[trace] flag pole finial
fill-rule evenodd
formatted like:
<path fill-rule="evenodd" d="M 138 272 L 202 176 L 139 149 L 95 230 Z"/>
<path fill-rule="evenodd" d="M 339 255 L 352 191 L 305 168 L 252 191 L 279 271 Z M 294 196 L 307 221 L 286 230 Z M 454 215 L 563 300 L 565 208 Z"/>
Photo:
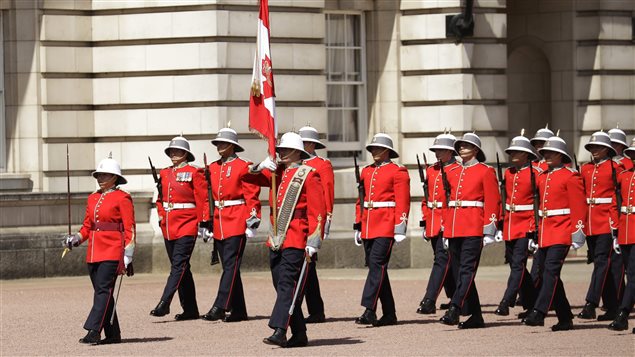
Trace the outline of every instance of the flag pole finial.
<path fill-rule="evenodd" d="M 521 130 L 521 134 L 519 135 L 524 136 L 525 129 L 523 127 Z"/>

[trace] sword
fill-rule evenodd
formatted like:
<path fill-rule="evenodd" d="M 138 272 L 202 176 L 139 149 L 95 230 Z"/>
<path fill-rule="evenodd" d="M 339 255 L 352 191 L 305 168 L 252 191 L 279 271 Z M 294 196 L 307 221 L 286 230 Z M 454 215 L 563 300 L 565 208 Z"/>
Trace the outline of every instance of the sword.
<path fill-rule="evenodd" d="M 122 274 L 119 280 L 119 285 L 116 296 L 114 300 L 113 308 L 110 320 L 110 324 L 112 325 L 114 320 L 116 308 L 117 303 L 120 291 L 123 278 L 124 274 Z"/>
<path fill-rule="evenodd" d="M 69 148 L 67 143 L 66 148 L 66 161 L 67 183 L 67 197 L 68 219 L 68 234 L 70 237 L 71 233 L 71 213 L 70 190 L 70 181 L 69 158 Z M 71 251 L 71 248 L 67 247 L 65 247 L 63 253 L 62 251 L 61 259 L 63 259 L 67 253 Z"/>
<path fill-rule="evenodd" d="M 302 270 L 299 278 L 297 284 L 293 297 L 292 303 L 289 310 L 289 315 L 290 317 L 293 313 L 296 303 L 296 301 L 299 295 L 301 286 L 301 283 L 304 277 L 306 270 L 308 261 L 309 263 L 310 261 L 310 256 L 306 255 L 306 259 L 305 257 L 302 267 Z"/>

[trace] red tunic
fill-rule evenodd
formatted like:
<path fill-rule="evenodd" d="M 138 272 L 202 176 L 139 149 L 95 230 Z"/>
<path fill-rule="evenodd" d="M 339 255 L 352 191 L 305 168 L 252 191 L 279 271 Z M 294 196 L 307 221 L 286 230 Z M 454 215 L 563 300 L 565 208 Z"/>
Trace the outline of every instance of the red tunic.
<path fill-rule="evenodd" d="M 103 192 L 99 191 L 92 193 L 87 200 L 86 212 L 82 227 L 79 232 L 82 242 L 88 240 L 88 246 L 86 258 L 86 263 L 95 263 L 110 260 L 122 261 L 124 249 L 134 249 L 136 232 L 136 227 L 133 203 L 130 194 L 122 190 L 117 188 Z"/>
<path fill-rule="evenodd" d="M 618 180 L 621 188 L 622 202 L 621 206 L 625 207 L 620 216 L 618 232 L 618 243 L 624 245 L 631 244 L 635 244 L 635 169 L 631 168 L 630 170 L 624 171 L 619 175 Z M 624 210 L 627 210 L 631 213 L 624 212 Z"/>
<path fill-rule="evenodd" d="M 261 206 L 259 198 L 260 187 L 242 180 L 248 174 L 248 166 L 252 163 L 236 156 L 225 161 L 217 160 L 209 165 L 213 198 L 215 202 L 213 235 L 214 239 L 220 240 L 244 234 L 249 222 L 250 226 L 260 221 L 261 213 Z M 244 203 L 237 204 L 240 200 Z"/>
<path fill-rule="evenodd" d="M 332 216 L 334 201 L 334 173 L 333 168 L 331 163 L 328 159 L 317 156 L 312 157 L 304 161 L 304 164 L 309 166 L 315 168 L 317 173 L 320 177 L 320 178 L 325 196 L 326 211 L 328 216 Z"/>
<path fill-rule="evenodd" d="M 581 168 L 581 175 L 584 183 L 586 202 L 587 205 L 586 210 L 587 215 L 586 219 L 585 234 L 592 235 L 609 234 L 611 230 L 617 228 L 617 210 L 615 192 L 615 188 L 612 176 L 612 160 L 606 159 L 597 164 L 591 163 L 584 164 Z M 616 176 L 623 171 L 623 166 L 613 162 L 613 166 L 615 170 Z M 595 202 L 610 199 L 610 203 Z"/>
<path fill-rule="evenodd" d="M 634 168 L 633 161 L 621 155 L 618 156 L 614 156 L 613 159 L 616 163 L 622 166 L 624 170 L 629 170 L 633 168 Z"/>
<path fill-rule="evenodd" d="M 540 199 L 540 208 L 542 215 L 539 224 L 539 247 L 546 247 L 554 245 L 572 245 L 572 235 L 583 235 L 586 219 L 586 205 L 582 180 L 580 174 L 573 169 L 566 167 L 555 168 L 540 174 L 537 181 Z M 571 213 L 545 216 L 545 210 L 551 211 L 564 209 Z"/>
<path fill-rule="evenodd" d="M 410 206 L 410 180 L 406 167 L 388 161 L 379 165 L 373 164 L 364 167 L 360 175 L 365 189 L 365 207 L 361 213 L 359 197 L 356 203 L 356 214 L 355 223 L 361 223 L 361 239 L 367 239 L 392 237 L 396 234 L 405 234 L 406 230 Z M 379 205 L 387 205 L 387 207 L 375 207 L 375 202 Z"/>
<path fill-rule="evenodd" d="M 434 237 L 440 234 L 442 227 L 443 214 L 447 207 L 445 191 L 443 184 L 441 171 L 438 162 L 426 169 L 426 176 L 428 180 L 428 191 L 430 203 L 425 201 L 425 195 L 422 201 L 422 209 L 423 219 L 426 223 L 426 237 Z M 446 173 L 459 165 L 456 161 L 450 163 L 445 165 L 444 169 Z"/>
<path fill-rule="evenodd" d="M 451 188 L 451 201 L 444 217 L 444 238 L 450 238 L 482 236 L 485 234 L 492 235 L 496 234 L 496 224 L 500 218 L 501 200 L 494 168 L 473 160 L 465 164 L 457 166 L 448 171 L 448 178 Z M 459 206 L 463 201 L 472 202 L 480 202 L 481 207 Z M 457 202 L 455 207 L 452 207 L 453 202 Z"/>
<path fill-rule="evenodd" d="M 323 227 L 325 222 L 326 212 L 323 190 L 319 175 L 311 168 L 303 185 L 293 212 L 291 221 L 286 232 L 286 237 L 280 249 L 292 248 L 305 249 L 307 245 L 307 241 L 317 241 L 318 247 L 323 236 Z M 278 167 L 276 174 L 277 196 L 274 201 L 273 194 L 270 190 L 270 208 L 275 201 L 278 215 L 282 207 L 283 200 L 291 180 L 296 172 L 300 167 L 300 165 L 295 164 L 288 168 Z M 272 172 L 264 169 L 262 172 L 245 176 L 245 181 L 265 187 L 271 187 Z M 273 226 L 273 213 L 270 209 L 270 220 Z M 278 231 L 278 236 L 282 233 Z"/>
<path fill-rule="evenodd" d="M 536 160 L 532 161 L 532 164 L 534 168 L 538 170 L 538 172 L 543 172 L 547 170 L 548 170 L 548 165 L 544 159 L 540 159 L 542 160 Z"/>
<path fill-rule="evenodd" d="M 524 166 L 519 171 L 516 167 L 512 167 L 505 171 L 506 190 L 505 215 L 503 233 L 503 239 L 507 241 L 526 237 L 527 232 L 535 232 L 535 220 L 533 207 L 534 201 L 529 166 Z M 536 184 L 538 180 L 539 171 L 532 166 Z"/>
<path fill-rule="evenodd" d="M 160 177 L 162 184 L 163 205 L 160 201 L 156 201 L 158 214 L 160 219 L 159 223 L 165 239 L 172 240 L 178 239 L 187 236 L 197 236 L 199 222 L 209 220 L 209 205 L 207 197 L 207 188 L 203 170 L 183 162 L 178 168 L 171 167 L 160 170 Z M 187 206 L 187 208 L 177 208 L 182 207 Z"/>

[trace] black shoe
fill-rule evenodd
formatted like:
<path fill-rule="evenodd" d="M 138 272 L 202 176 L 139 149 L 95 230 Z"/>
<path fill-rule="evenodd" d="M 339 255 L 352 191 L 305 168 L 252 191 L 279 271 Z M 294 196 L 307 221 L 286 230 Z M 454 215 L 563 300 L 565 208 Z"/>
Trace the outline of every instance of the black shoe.
<path fill-rule="evenodd" d="M 616 331 L 620 331 L 627 330 L 628 328 L 628 318 L 629 314 L 627 311 L 621 310 L 616 316 L 614 321 L 610 324 L 609 323 L 608 329 Z"/>
<path fill-rule="evenodd" d="M 175 316 L 175 320 L 177 321 L 181 321 L 199 319 L 200 317 L 199 312 L 197 311 L 187 311 L 189 312 L 184 312 L 180 314 L 176 314 Z"/>
<path fill-rule="evenodd" d="M 446 312 L 443 317 L 441 317 L 439 321 L 444 324 L 449 325 L 457 325 L 459 322 L 459 317 L 460 313 L 459 308 L 455 305 L 451 304 L 447 311 Z"/>
<path fill-rule="evenodd" d="M 158 317 L 164 316 L 170 313 L 170 308 L 169 303 L 168 303 L 164 301 L 160 301 L 156 307 L 154 308 L 156 309 L 151 310 L 150 315 Z"/>
<path fill-rule="evenodd" d="M 79 342 L 85 344 L 98 344 L 101 338 L 100 332 L 99 332 L 95 330 L 89 330 L 85 337 L 79 339 Z"/>
<path fill-rule="evenodd" d="M 305 331 L 301 333 L 293 334 L 286 344 L 285 348 L 306 347 L 308 344 L 308 338 Z"/>
<path fill-rule="evenodd" d="M 322 312 L 322 314 L 314 314 L 310 315 L 305 319 L 305 323 L 311 324 L 312 323 L 321 323 L 325 322 L 325 316 Z M 291 340 L 290 338 L 289 343 Z"/>
<path fill-rule="evenodd" d="M 263 340 L 264 343 L 272 345 L 276 345 L 282 347 L 286 347 L 287 343 L 286 332 L 286 330 L 281 328 L 277 328 L 273 331 L 275 332 L 270 336 L 264 339 Z"/>
<path fill-rule="evenodd" d="M 449 301 L 448 303 L 444 303 L 440 304 L 440 305 L 439 309 L 441 310 L 445 310 L 449 309 L 449 308 L 451 304 Z"/>
<path fill-rule="evenodd" d="M 477 316 L 473 315 L 465 321 L 458 324 L 458 328 L 461 329 L 467 329 L 484 328 L 485 326 L 482 316 Z"/>
<path fill-rule="evenodd" d="M 245 313 L 232 313 L 228 315 L 222 320 L 225 322 L 234 322 L 247 321 L 248 319 L 248 315 Z"/>
<path fill-rule="evenodd" d="M 498 307 L 495 311 L 494 314 L 498 315 L 499 316 L 508 316 L 509 314 L 509 305 L 507 301 L 508 300 L 502 299 Z"/>
<path fill-rule="evenodd" d="M 419 314 L 435 314 L 436 312 L 436 308 L 435 303 L 433 300 L 425 298 L 421 303 L 419 307 L 416 311 Z"/>
<path fill-rule="evenodd" d="M 596 313 L 595 311 L 596 305 L 592 303 L 587 302 L 580 313 L 577 316 L 578 318 L 583 319 L 595 319 L 596 317 Z"/>
<path fill-rule="evenodd" d="M 556 332 L 557 331 L 567 331 L 573 329 L 573 325 L 572 320 L 569 320 L 565 321 L 560 321 L 555 325 L 554 325 L 551 327 L 552 331 Z"/>
<path fill-rule="evenodd" d="M 545 314 L 539 311 L 534 309 L 528 314 L 526 318 L 525 318 L 520 322 L 522 323 L 529 326 L 544 326 L 544 322 Z"/>
<path fill-rule="evenodd" d="M 396 325 L 398 322 L 396 315 L 393 313 L 391 314 L 383 315 L 380 319 L 375 321 L 372 325 L 375 327 L 380 327 L 385 326 Z"/>
<path fill-rule="evenodd" d="M 203 319 L 209 321 L 214 321 L 223 319 L 226 317 L 226 313 L 224 309 L 215 306 L 211 306 L 213 307 L 205 314 L 200 317 Z"/>
<path fill-rule="evenodd" d="M 597 321 L 612 321 L 616 318 L 618 314 L 616 310 L 608 310 L 607 312 L 597 317 Z"/>
<path fill-rule="evenodd" d="M 359 317 L 355 319 L 355 323 L 357 324 L 366 325 L 371 325 L 375 323 L 377 319 L 376 314 L 375 312 L 369 309 L 366 309 L 363 314 Z"/>
<path fill-rule="evenodd" d="M 527 310 L 527 311 L 522 312 L 517 315 L 517 318 L 521 319 L 525 319 L 529 314 L 531 312 Z"/>
<path fill-rule="evenodd" d="M 107 336 L 102 340 L 98 342 L 99 345 L 114 344 L 122 343 L 121 342 L 121 338 L 120 334 L 116 334 L 112 336 Z"/>

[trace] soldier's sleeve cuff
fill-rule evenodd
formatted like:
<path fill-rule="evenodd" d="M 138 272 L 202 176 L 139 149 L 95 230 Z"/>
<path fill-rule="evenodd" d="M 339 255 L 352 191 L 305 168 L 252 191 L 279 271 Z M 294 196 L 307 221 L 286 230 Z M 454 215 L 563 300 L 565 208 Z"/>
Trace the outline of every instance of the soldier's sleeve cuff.
<path fill-rule="evenodd" d="M 258 228 L 261 221 L 262 220 L 255 216 L 251 216 L 246 220 L 246 224 L 248 228 L 252 229 L 256 229 Z"/>
<path fill-rule="evenodd" d="M 483 235 L 489 235 L 494 236 L 496 233 L 497 229 L 497 225 L 495 222 L 491 222 L 491 223 L 483 227 Z"/>
<path fill-rule="evenodd" d="M 310 246 L 317 249 L 320 249 L 322 240 L 321 237 L 321 229 L 318 227 L 315 232 L 308 237 L 307 242 L 307 246 Z"/>
<path fill-rule="evenodd" d="M 395 225 L 394 229 L 394 233 L 395 235 L 399 234 L 404 235 L 406 234 L 407 225 L 405 221 L 397 225 Z"/>
<path fill-rule="evenodd" d="M 571 237 L 573 242 L 577 243 L 581 245 L 584 244 L 586 236 L 583 231 L 584 225 L 584 223 L 580 220 L 579 219 L 576 225 L 577 230 L 576 231 L 572 233 Z"/>
<path fill-rule="evenodd" d="M 124 251 L 124 255 L 129 257 L 133 256 L 135 248 L 135 244 L 136 243 L 132 242 L 127 246 L 125 247 Z"/>
<path fill-rule="evenodd" d="M 353 230 L 361 231 L 361 222 L 356 222 L 358 223 L 354 223 L 353 226 Z"/>

